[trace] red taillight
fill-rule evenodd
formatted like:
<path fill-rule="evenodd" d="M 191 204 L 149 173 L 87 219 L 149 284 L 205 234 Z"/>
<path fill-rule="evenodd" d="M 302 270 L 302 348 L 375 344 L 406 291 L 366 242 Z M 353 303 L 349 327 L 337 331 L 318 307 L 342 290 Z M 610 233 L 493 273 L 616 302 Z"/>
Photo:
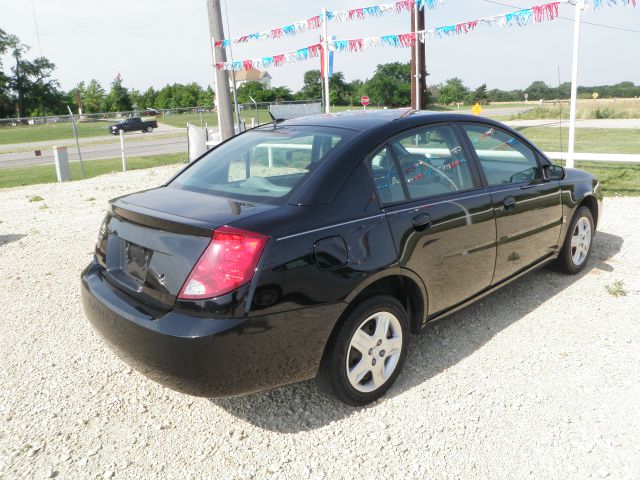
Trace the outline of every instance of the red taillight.
<path fill-rule="evenodd" d="M 227 226 L 223 226 L 215 230 L 211 241 L 201 256 L 185 282 L 178 296 L 179 299 L 196 300 L 216 297 L 230 292 L 252 280 L 256 267 L 268 238 L 263 235 Z"/>

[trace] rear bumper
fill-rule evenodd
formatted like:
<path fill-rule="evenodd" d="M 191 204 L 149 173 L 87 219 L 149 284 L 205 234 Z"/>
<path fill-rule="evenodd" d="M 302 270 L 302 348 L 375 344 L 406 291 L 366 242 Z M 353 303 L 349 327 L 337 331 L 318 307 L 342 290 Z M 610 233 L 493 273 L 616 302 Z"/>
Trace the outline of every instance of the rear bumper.
<path fill-rule="evenodd" d="M 157 313 L 116 289 L 103 278 L 95 265 L 91 264 L 81 275 L 81 296 L 85 314 L 93 326 L 120 358 L 156 382 L 178 391 L 196 396 L 215 397 L 244 394 L 312 378 L 316 375 L 325 346 L 333 327 L 346 305 L 342 303 L 319 306 L 265 316 L 236 319 L 215 319 L 191 316 L 175 312 Z"/>

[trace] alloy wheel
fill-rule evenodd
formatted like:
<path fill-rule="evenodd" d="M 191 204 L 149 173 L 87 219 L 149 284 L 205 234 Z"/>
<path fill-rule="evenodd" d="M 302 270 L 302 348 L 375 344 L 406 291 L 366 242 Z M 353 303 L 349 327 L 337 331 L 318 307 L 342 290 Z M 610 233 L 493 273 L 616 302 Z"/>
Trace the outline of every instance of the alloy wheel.
<path fill-rule="evenodd" d="M 572 233 L 571 242 L 571 255 L 573 263 L 577 266 L 581 265 L 586 259 L 589 252 L 591 241 L 591 225 L 589 219 L 585 217 L 581 217 L 577 222 Z"/>
<path fill-rule="evenodd" d="M 372 392 L 383 386 L 396 370 L 402 351 L 403 341 L 401 324 L 397 317 L 390 312 L 382 311 L 374 314 L 365 319 L 356 330 L 351 340 L 347 351 L 346 364 L 347 377 L 352 387 L 357 390 L 364 393 Z"/>

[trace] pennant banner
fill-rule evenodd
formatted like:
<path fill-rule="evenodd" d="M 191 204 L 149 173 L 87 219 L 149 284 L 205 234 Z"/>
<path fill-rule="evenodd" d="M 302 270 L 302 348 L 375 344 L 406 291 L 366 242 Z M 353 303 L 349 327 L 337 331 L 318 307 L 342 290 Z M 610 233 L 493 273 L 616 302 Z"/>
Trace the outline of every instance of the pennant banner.
<path fill-rule="evenodd" d="M 335 21 L 342 22 L 352 20 L 360 20 L 372 17 L 379 17 L 389 13 L 399 13 L 403 11 L 410 11 L 415 3 L 421 9 L 425 8 L 433 9 L 436 5 L 436 0 L 398 0 L 397 2 L 353 9 L 327 12 L 327 17 L 329 21 Z M 322 27 L 322 17 L 319 15 L 276 28 L 229 39 L 219 40 L 214 40 L 215 46 L 225 48 L 232 44 L 238 44 L 245 43 L 256 40 L 277 39 L 287 36 L 293 36 L 308 31 L 318 29 Z"/>
<path fill-rule="evenodd" d="M 634 6 L 635 8 L 636 4 L 636 0 L 593 0 L 594 5 L 594 9 L 597 9 L 603 7 L 604 2 L 605 3 L 609 6 L 616 6 L 621 4 L 625 6 L 630 4 Z"/>
<path fill-rule="evenodd" d="M 353 20 L 362 20 L 371 17 L 380 17 L 388 13 L 399 13 L 405 11 L 411 11 L 415 3 L 420 9 L 426 8 L 433 9 L 436 5 L 436 0 L 400 0 L 395 2 L 367 7 L 326 12 L 330 21 L 336 21 L 341 22 Z"/>
<path fill-rule="evenodd" d="M 428 38 L 459 35 L 468 33 L 476 29 L 480 25 L 496 25 L 501 27 L 522 26 L 554 20 L 558 15 L 561 2 L 557 1 L 507 13 L 416 32 L 346 40 L 332 40 L 328 42 L 330 51 L 341 52 L 357 52 L 373 48 L 384 47 L 406 48 L 415 46 L 416 39 L 423 42 Z M 302 61 L 320 56 L 324 47 L 320 43 L 288 53 L 242 61 L 216 63 L 215 67 L 219 70 L 248 70 L 253 68 L 262 69 Z"/>
<path fill-rule="evenodd" d="M 215 64 L 216 70 L 240 70 L 265 69 L 272 66 L 276 67 L 291 63 L 300 62 L 312 58 L 316 58 L 320 56 L 322 52 L 322 44 L 315 44 L 291 52 L 270 56 L 247 60 L 228 62 L 220 62 Z"/>
<path fill-rule="evenodd" d="M 458 35 L 471 32 L 479 25 L 497 25 L 501 27 L 506 27 L 515 25 L 520 26 L 554 20 L 558 15 L 560 2 L 554 2 L 503 14 L 459 23 L 411 33 L 346 40 L 337 40 L 330 42 L 329 49 L 340 52 L 355 52 L 383 46 L 398 47 L 410 47 L 415 45 L 416 37 L 422 42 L 427 38 Z"/>

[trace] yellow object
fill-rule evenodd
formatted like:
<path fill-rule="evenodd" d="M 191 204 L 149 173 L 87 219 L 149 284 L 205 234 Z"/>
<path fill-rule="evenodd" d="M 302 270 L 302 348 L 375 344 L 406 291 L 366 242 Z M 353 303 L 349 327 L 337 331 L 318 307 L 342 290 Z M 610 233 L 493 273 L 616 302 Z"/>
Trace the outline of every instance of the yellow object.
<path fill-rule="evenodd" d="M 593 99 L 597 99 L 599 95 L 597 92 L 594 92 L 592 95 Z"/>
<path fill-rule="evenodd" d="M 472 108 L 471 110 L 474 115 L 480 115 L 480 114 L 483 110 L 479 103 L 476 103 Z"/>

